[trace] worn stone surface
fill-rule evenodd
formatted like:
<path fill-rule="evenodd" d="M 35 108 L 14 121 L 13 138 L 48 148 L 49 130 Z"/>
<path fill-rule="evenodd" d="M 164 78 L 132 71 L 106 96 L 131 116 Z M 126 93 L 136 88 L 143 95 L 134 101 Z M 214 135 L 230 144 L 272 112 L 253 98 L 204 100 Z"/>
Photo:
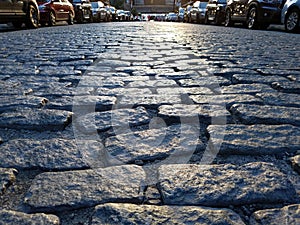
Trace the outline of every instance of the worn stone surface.
<path fill-rule="evenodd" d="M 18 172 L 16 169 L 6 168 L 0 168 L 0 193 L 3 194 L 10 185 L 15 182 L 16 178 L 16 176 Z"/>
<path fill-rule="evenodd" d="M 230 165 L 231 164 L 223 165 L 164 165 L 159 168 L 159 187 L 163 200 L 164 204 L 179 205 L 193 205 L 216 206 L 243 205 L 257 203 L 269 203 L 292 202 L 296 201 L 297 196 L 294 187 L 285 174 L 281 173 L 273 164 L 258 162 L 238 166 Z"/>
<path fill-rule="evenodd" d="M 80 108 L 84 109 L 88 107 L 93 107 L 94 111 L 101 111 L 110 110 L 112 107 L 116 102 L 116 97 L 110 96 L 88 96 L 76 95 L 75 97 L 71 97 L 57 98 L 50 101 L 47 105 L 48 108 L 53 109 L 65 110 L 72 111 L 74 106 L 76 109 Z"/>
<path fill-rule="evenodd" d="M 165 224 L 169 225 L 178 224 L 193 224 L 212 225 L 210 224 L 219 225 L 242 225 L 244 224 L 240 217 L 234 211 L 227 209 L 217 209 L 192 206 L 155 206 L 145 205 L 123 204 L 117 204 L 111 203 L 97 206 L 92 221 L 91 225 L 126 224 L 130 224 L 134 225 L 143 224 L 154 224 L 152 225 Z"/>
<path fill-rule="evenodd" d="M 256 97 L 260 98 L 265 103 L 263 104 L 271 105 L 284 106 L 291 107 L 295 107 L 299 108 L 300 106 L 300 96 L 299 94 L 295 94 L 285 93 L 277 92 L 279 93 L 260 93 L 256 94 Z"/>
<path fill-rule="evenodd" d="M 111 137 L 106 140 L 105 146 L 108 152 L 114 157 L 124 163 L 133 163 L 138 161 L 147 162 L 147 161 L 162 160 L 173 154 L 179 154 L 178 160 L 180 160 L 180 155 L 183 161 L 185 159 L 184 154 L 187 158 L 185 162 L 187 162 L 193 153 L 195 151 L 199 148 L 203 149 L 203 145 L 199 139 L 198 141 L 199 134 L 199 130 L 190 126 L 184 125 L 176 125 L 167 127 L 159 124 L 158 125 L 157 129 L 150 129 L 143 131 L 131 132 L 127 130 L 129 132 L 122 132 L 123 134 Z M 177 160 L 173 158 L 175 164 Z"/>
<path fill-rule="evenodd" d="M 87 167 L 87 164 L 84 163 L 82 159 L 81 154 L 74 140 L 66 139 L 50 138 L 52 139 L 45 140 L 17 139 L 11 140 L 1 145 L 0 146 L 0 167 L 11 167 L 21 169 L 33 169 L 56 170 L 82 169 Z"/>
<path fill-rule="evenodd" d="M 94 206 L 98 204 L 110 202 L 124 202 L 141 203 L 143 198 L 143 189 L 145 178 L 145 174 L 142 168 L 134 165 L 124 165 L 97 169 L 93 170 L 85 170 L 65 172 L 49 172 L 38 175 L 34 180 L 24 199 L 24 203 L 29 206 L 31 211 L 37 211 L 42 212 L 47 211 L 55 211 L 57 212 L 64 209 L 73 209 Z"/>
<path fill-rule="evenodd" d="M 258 84 L 238 84 L 227 86 L 221 87 L 221 92 L 224 94 L 254 94 L 262 92 L 275 92 L 277 91 L 270 87 L 270 85 L 262 84 L 256 83 Z"/>
<path fill-rule="evenodd" d="M 291 158 L 292 165 L 296 172 L 297 171 L 300 175 L 300 155 L 297 155 Z"/>
<path fill-rule="evenodd" d="M 234 74 L 232 78 L 233 83 L 241 83 L 245 84 L 246 83 L 251 84 L 256 83 L 271 84 L 274 82 L 284 82 L 288 81 L 288 79 L 282 76 L 274 75 L 263 75 L 265 76 L 259 75 L 253 75 L 249 76 L 249 74 Z"/>
<path fill-rule="evenodd" d="M 41 213 L 32 214 L 28 214 L 20 212 L 8 210 L 0 210 L 0 217 L 1 219 L 0 224 L 3 225 L 15 225 L 19 224 L 26 225 L 32 225 L 36 224 L 43 225 L 59 225 L 60 221 L 58 217 L 54 215 Z"/>
<path fill-rule="evenodd" d="M 210 138 L 211 143 L 218 149 L 215 149 L 221 153 L 219 154 L 243 154 L 247 155 L 276 154 L 283 154 L 286 152 L 295 152 L 300 149 L 300 128 L 295 126 L 289 125 L 262 125 L 264 124 L 248 125 L 236 124 L 234 125 L 228 124 L 223 126 L 219 125 L 211 125 L 207 128 Z"/>
<path fill-rule="evenodd" d="M 43 130 L 53 130 L 51 131 L 63 130 L 67 126 L 70 121 L 72 114 L 71 112 L 57 110 L 43 109 L 29 109 L 19 109 L 15 111 L 2 113 L 0 115 L 0 128 L 4 128 L 23 129 L 45 131 Z"/>
<path fill-rule="evenodd" d="M 300 90 L 300 82 L 287 81 L 285 82 L 276 82 L 272 83 L 272 87 L 275 89 L 282 91 L 282 92 L 293 93 L 299 94 Z"/>
<path fill-rule="evenodd" d="M 260 105 L 235 104 L 229 109 L 236 118 L 240 121 L 245 124 L 291 124 L 296 126 L 300 126 L 300 112 L 299 108 L 291 107 L 278 106 Z"/>
<path fill-rule="evenodd" d="M 100 112 L 90 113 L 80 117 L 76 119 L 75 124 L 76 122 L 76 128 L 85 133 L 91 133 L 97 131 L 103 131 L 107 130 L 111 128 L 120 129 L 120 127 L 138 126 L 139 125 L 146 124 L 150 122 L 150 117 L 144 107 L 138 107 L 135 109 L 118 109 L 105 112 Z"/>
<path fill-rule="evenodd" d="M 5 97 L 0 95 L 0 113 L 7 111 L 10 111 L 20 107 L 35 108 L 40 108 L 46 105 L 48 101 L 48 99 L 40 97 L 32 96 L 15 96 L 13 95 L 9 96 L 5 96 Z"/>
<path fill-rule="evenodd" d="M 175 104 L 173 105 L 163 105 L 158 108 L 159 112 L 158 111 L 158 115 L 164 117 L 164 118 L 173 117 L 179 117 L 183 119 L 185 118 L 187 119 L 191 119 L 189 123 L 195 123 L 199 121 L 203 122 L 207 122 L 209 123 L 213 119 L 215 123 L 217 120 L 221 120 L 218 122 L 225 122 L 230 115 L 231 114 L 227 111 L 225 106 L 215 105 L 203 105 L 189 104 L 191 105 L 185 104 Z M 201 120 L 198 120 L 198 116 L 199 118 Z"/>
<path fill-rule="evenodd" d="M 250 225 L 280 225 L 278 224 L 287 225 L 292 225 L 300 224 L 300 206 L 299 204 L 295 204 L 293 205 L 289 205 L 282 208 L 270 209 L 263 210 L 257 211 L 256 212 L 252 214 L 250 221 Z"/>
<path fill-rule="evenodd" d="M 130 96 L 126 95 L 118 96 L 118 103 L 120 107 L 131 106 L 143 106 L 147 108 L 156 108 L 161 105 L 166 104 L 172 104 L 181 103 L 181 100 L 180 95 L 176 94 L 170 95 L 161 95 L 157 94 L 145 95 L 139 95 L 139 93 L 134 94 L 136 95 L 132 95 Z"/>
<path fill-rule="evenodd" d="M 243 94 L 245 95 L 231 94 L 226 94 L 222 95 L 193 95 L 189 97 L 196 103 L 199 104 L 203 104 L 222 105 L 226 105 L 226 107 L 229 107 L 233 105 L 234 104 L 240 103 L 255 104 L 259 104 L 263 102 L 258 98 L 256 98 L 251 95 Z"/>
<path fill-rule="evenodd" d="M 230 85 L 231 83 L 232 82 L 227 79 L 222 77 L 214 76 L 201 76 L 196 79 L 184 79 L 178 80 L 180 86 L 187 87 L 209 87 L 216 88 L 220 86 L 226 85 Z"/>

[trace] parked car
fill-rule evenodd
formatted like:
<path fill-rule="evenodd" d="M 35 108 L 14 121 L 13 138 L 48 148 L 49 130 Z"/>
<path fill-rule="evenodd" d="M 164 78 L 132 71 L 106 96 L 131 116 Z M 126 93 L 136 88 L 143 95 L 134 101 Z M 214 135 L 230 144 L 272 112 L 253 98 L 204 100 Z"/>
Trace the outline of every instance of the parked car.
<path fill-rule="evenodd" d="M 206 8 L 205 20 L 204 22 L 205 24 L 209 24 L 213 22 L 214 24 L 218 25 L 222 24 L 225 20 L 225 10 L 227 2 L 226 0 L 209 0 L 209 1 Z"/>
<path fill-rule="evenodd" d="M 171 12 L 166 15 L 166 19 L 165 20 L 169 22 L 174 22 L 178 21 L 178 15 L 176 13 L 172 12 Z"/>
<path fill-rule="evenodd" d="M 110 13 L 111 21 L 116 21 L 117 17 L 116 19 L 117 16 L 116 15 L 116 8 L 112 6 L 106 6 L 106 8 Z"/>
<path fill-rule="evenodd" d="M 200 23 L 204 22 L 206 10 L 207 2 L 201 1 L 196 1 L 193 5 L 193 6 L 190 12 L 190 22 L 193 22 Z"/>
<path fill-rule="evenodd" d="M 0 23 L 8 23 L 12 22 L 12 23 L 16 28 L 20 28 L 25 22 L 25 25 L 29 28 L 38 28 L 40 16 L 38 6 L 36 0 L 23 0 L 13 1 L 3 0 L 5 1 L 0 1 Z"/>
<path fill-rule="evenodd" d="M 116 13 L 116 20 L 119 21 L 125 21 L 127 16 L 128 15 L 126 15 L 124 10 L 117 10 Z"/>
<path fill-rule="evenodd" d="M 132 21 L 133 19 L 133 17 L 130 11 L 124 11 L 125 15 L 125 20 L 128 21 Z"/>
<path fill-rule="evenodd" d="M 300 30 L 300 0 L 287 0 L 284 5 L 282 10 L 281 17 L 281 23 L 285 25 L 285 30 L 289 32 L 295 32 Z"/>
<path fill-rule="evenodd" d="M 191 22 L 190 12 L 193 6 L 192 5 L 188 5 L 185 10 L 184 18 L 184 22 Z"/>
<path fill-rule="evenodd" d="M 181 7 L 178 9 L 178 21 L 183 22 L 184 21 L 185 9 Z"/>
<path fill-rule="evenodd" d="M 38 2 L 40 14 L 40 24 L 44 27 L 46 23 L 50 26 L 56 25 L 56 21 L 67 21 L 69 25 L 73 25 L 74 21 L 75 14 L 73 6 L 68 0 L 37 0 Z"/>
<path fill-rule="evenodd" d="M 225 11 L 225 26 L 232 26 L 235 22 L 243 23 L 247 28 L 252 29 L 266 29 L 271 23 L 276 24 L 280 23 L 280 17 L 281 11 L 280 7 L 282 3 L 282 0 L 228 0 L 227 5 Z"/>
<path fill-rule="evenodd" d="M 89 0 L 70 0 L 73 5 L 75 13 L 75 18 L 76 22 L 81 23 L 86 22 L 84 21 L 91 22 L 93 21 L 92 8 L 91 4 Z"/>
<path fill-rule="evenodd" d="M 93 17 L 93 21 L 100 22 L 100 21 L 104 21 L 106 22 L 111 20 L 110 12 L 108 11 L 103 2 L 99 1 L 95 2 L 91 2 Z"/>

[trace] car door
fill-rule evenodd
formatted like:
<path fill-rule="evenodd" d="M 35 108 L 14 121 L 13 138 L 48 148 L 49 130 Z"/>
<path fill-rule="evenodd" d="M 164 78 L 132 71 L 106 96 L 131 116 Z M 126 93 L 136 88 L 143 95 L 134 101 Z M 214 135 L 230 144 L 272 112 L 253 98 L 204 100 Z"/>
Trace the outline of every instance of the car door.
<path fill-rule="evenodd" d="M 22 16 L 26 14 L 26 12 L 24 12 L 24 0 L 12 0 L 13 2 L 13 7 L 12 9 L 15 15 L 17 15 Z"/>
<path fill-rule="evenodd" d="M 13 8 L 13 4 L 12 0 L 0 0 L 0 14 L 1 14 L 0 16 L 5 18 L 7 16 L 11 15 L 13 13 L 12 8 Z"/>

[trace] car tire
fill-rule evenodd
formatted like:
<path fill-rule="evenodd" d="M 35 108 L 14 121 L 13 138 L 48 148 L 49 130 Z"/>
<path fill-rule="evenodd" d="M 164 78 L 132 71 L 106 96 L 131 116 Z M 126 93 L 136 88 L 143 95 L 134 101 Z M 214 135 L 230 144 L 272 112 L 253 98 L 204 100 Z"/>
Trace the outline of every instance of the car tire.
<path fill-rule="evenodd" d="M 70 11 L 69 13 L 69 17 L 67 22 L 69 25 L 73 25 L 74 23 L 74 17 L 72 13 Z"/>
<path fill-rule="evenodd" d="M 296 9 L 292 9 L 287 13 L 284 24 L 285 26 L 285 30 L 288 32 L 295 32 L 299 30 L 300 11 Z"/>
<path fill-rule="evenodd" d="M 206 14 L 205 13 L 204 24 L 209 25 L 210 23 L 210 21 L 208 19 L 208 15 Z"/>
<path fill-rule="evenodd" d="M 257 16 L 257 8 L 255 7 L 251 7 L 253 8 L 250 8 L 247 18 L 247 28 L 250 29 L 257 29 L 259 24 L 258 25 Z"/>
<path fill-rule="evenodd" d="M 39 11 L 35 6 L 30 4 L 28 7 L 26 22 L 26 26 L 29 28 L 38 28 L 39 24 Z"/>
<path fill-rule="evenodd" d="M 93 15 L 91 10 L 89 13 L 89 18 L 88 22 L 92 23 L 93 21 Z"/>
<path fill-rule="evenodd" d="M 232 26 L 233 24 L 232 20 L 231 19 L 231 11 L 230 10 L 226 10 L 225 15 L 225 26 L 228 27 Z"/>
<path fill-rule="evenodd" d="M 84 21 L 83 11 L 79 11 L 78 14 L 78 16 L 76 20 L 77 23 L 83 23 Z"/>
<path fill-rule="evenodd" d="M 49 16 L 49 20 L 48 25 L 50 26 L 54 26 L 56 23 L 56 19 L 55 15 L 53 11 L 50 11 Z"/>
<path fill-rule="evenodd" d="M 218 13 L 216 13 L 214 22 L 215 22 L 216 25 L 221 25 L 222 21 L 221 23 L 220 17 Z"/>

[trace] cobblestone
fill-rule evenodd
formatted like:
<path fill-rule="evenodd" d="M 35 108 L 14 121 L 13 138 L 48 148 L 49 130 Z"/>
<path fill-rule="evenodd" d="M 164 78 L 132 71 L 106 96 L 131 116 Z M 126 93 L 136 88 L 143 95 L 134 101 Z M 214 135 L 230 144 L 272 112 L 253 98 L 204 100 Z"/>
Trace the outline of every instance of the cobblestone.
<path fill-rule="evenodd" d="M 279 224 L 287 218 L 296 223 L 300 193 L 299 157 L 299 34 L 271 31 L 264 31 L 193 24 L 154 22 L 145 22 L 76 24 L 72 26 L 56 26 L 30 30 L 0 30 L 0 150 L 1 184 L 0 207 L 12 224 L 41 223 L 68 225 L 81 224 L 118 224 L 118 219 L 124 223 L 147 224 L 197 222 L 205 224 L 264 224 L 265 215 L 271 215 Z M 53 212 L 56 216 L 35 213 L 46 213 Z"/>
<path fill-rule="evenodd" d="M 92 170 L 85 170 L 66 172 L 49 172 L 38 175 L 34 180 L 24 199 L 25 204 L 30 207 L 30 211 L 35 212 L 40 212 L 47 211 L 58 212 L 62 210 L 71 209 L 94 206 L 98 204 L 109 202 L 122 202 L 141 203 L 143 199 L 143 190 L 145 183 L 145 173 L 140 167 L 132 165 L 127 165 L 125 166 L 111 167 Z"/>
<path fill-rule="evenodd" d="M 271 203 L 294 202 L 296 195 L 295 189 L 286 176 L 275 167 L 275 165 L 264 163 L 250 163 L 239 167 L 232 165 L 164 165 L 159 168 L 159 188 L 161 192 L 164 203 L 174 205 L 200 205 L 216 207 L 232 205 L 244 205 L 256 203 Z"/>
<path fill-rule="evenodd" d="M 291 124 L 296 126 L 300 126 L 300 112 L 298 108 L 293 107 L 273 106 L 269 106 L 238 104 L 234 104 L 230 109 L 234 116 L 243 123 L 248 124 Z"/>
<path fill-rule="evenodd" d="M 232 211 L 227 209 L 216 209 L 200 207 L 190 206 L 155 206 L 145 205 L 123 204 L 115 204 L 111 203 L 97 206 L 95 213 L 93 216 L 92 225 L 109 224 L 128 224 L 126 223 L 135 224 L 151 224 L 155 225 L 162 224 L 185 224 L 189 223 L 194 224 L 200 223 L 204 225 L 216 224 L 217 225 L 223 224 L 226 225 L 243 225 L 244 223 L 238 215 Z"/>
<path fill-rule="evenodd" d="M 300 210 L 300 205 L 296 204 L 295 205 L 291 205 L 278 209 L 270 209 L 258 211 L 253 214 L 251 218 L 250 225 L 276 225 L 280 224 L 284 225 L 293 224 L 299 224 L 300 222 L 299 212 Z"/>
<path fill-rule="evenodd" d="M 44 225 L 59 225 L 60 223 L 59 219 L 57 216 L 48 214 L 41 213 L 33 214 L 25 214 L 25 213 L 8 210 L 0 210 L 0 214 L 1 220 L 0 224 L 7 225 L 14 225 L 18 224 L 27 225 L 35 224 Z"/>

